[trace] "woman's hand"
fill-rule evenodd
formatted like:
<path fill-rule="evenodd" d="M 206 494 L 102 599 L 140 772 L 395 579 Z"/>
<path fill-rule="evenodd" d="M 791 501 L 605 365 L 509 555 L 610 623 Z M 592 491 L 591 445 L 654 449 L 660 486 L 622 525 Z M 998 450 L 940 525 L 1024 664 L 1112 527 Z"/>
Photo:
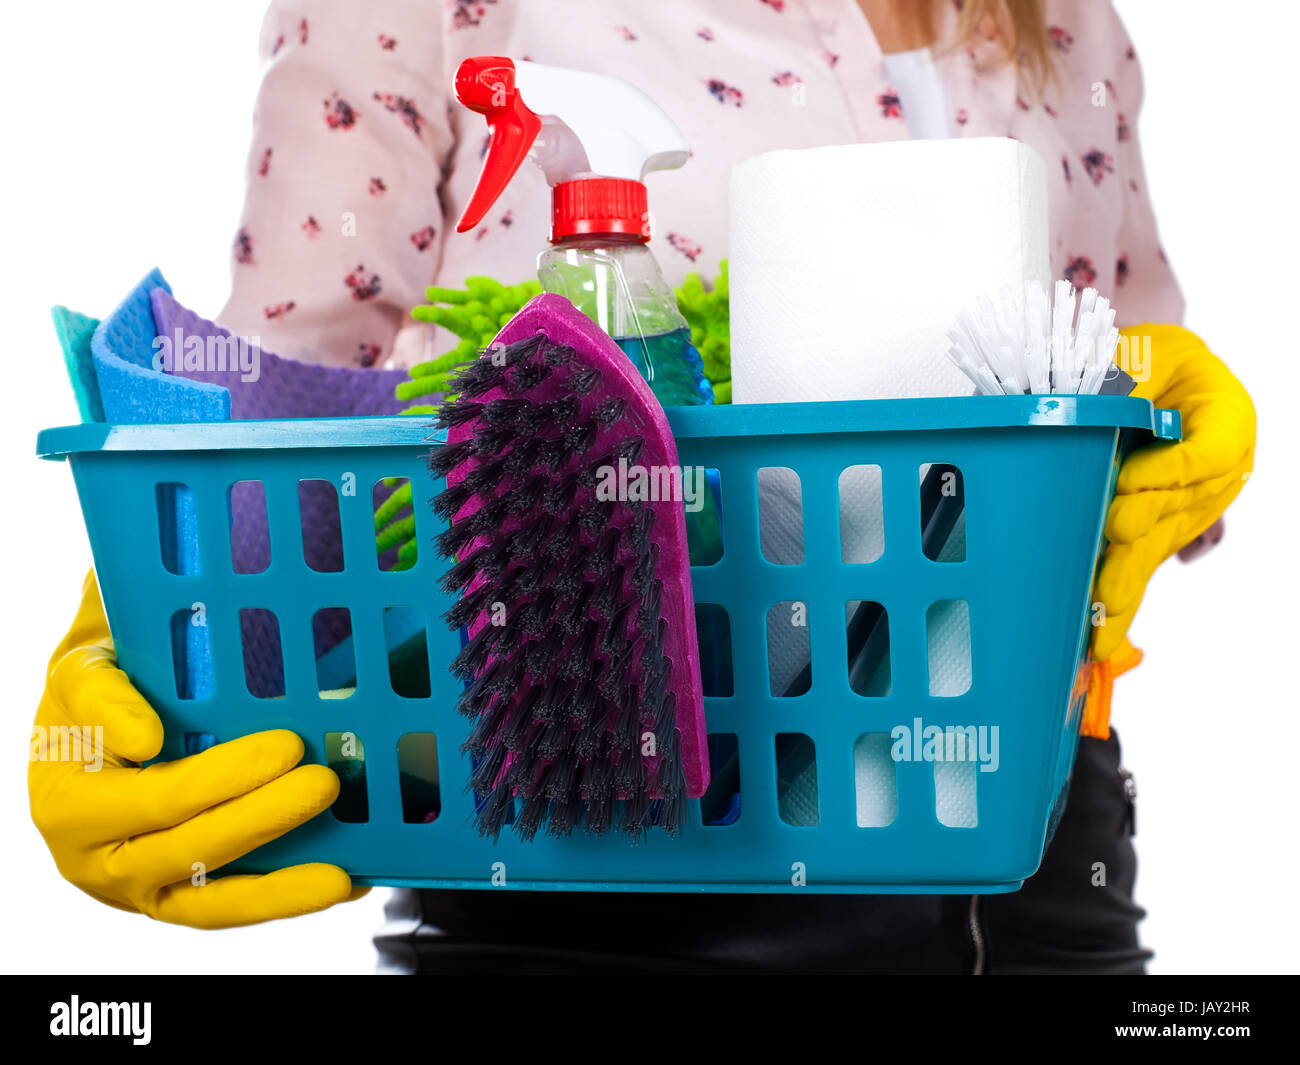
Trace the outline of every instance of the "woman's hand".
<path fill-rule="evenodd" d="M 317 815 L 332 803 L 340 788 L 334 772 L 318 764 L 294 768 L 304 755 L 301 739 L 290 731 L 265 731 L 228 742 L 174 762 L 138 767 L 161 751 L 164 730 L 158 716 L 118 668 L 93 573 L 88 576 L 74 625 L 52 657 L 33 732 L 28 779 L 32 815 L 64 877 L 99 901 L 168 922 L 204 928 L 231 927 L 316 911 L 357 896 L 345 871 L 326 864 L 299 865 L 262 876 L 207 877 L 221 867 Z"/>
<path fill-rule="evenodd" d="M 1151 372 L 1132 394 L 1151 400 L 1157 406 L 1180 410 L 1184 438 L 1177 444 L 1155 442 L 1132 453 L 1122 465 L 1106 526 L 1107 548 L 1095 583 L 1094 598 L 1105 606 L 1104 621 L 1093 632 L 1093 654 L 1103 661 L 1118 648 L 1141 602 L 1147 582 L 1158 565 L 1211 527 L 1243 487 L 1252 469 L 1256 427 L 1254 406 L 1244 387 L 1197 336 L 1177 326 L 1144 324 L 1123 331 L 1134 346 L 1151 336 Z"/>

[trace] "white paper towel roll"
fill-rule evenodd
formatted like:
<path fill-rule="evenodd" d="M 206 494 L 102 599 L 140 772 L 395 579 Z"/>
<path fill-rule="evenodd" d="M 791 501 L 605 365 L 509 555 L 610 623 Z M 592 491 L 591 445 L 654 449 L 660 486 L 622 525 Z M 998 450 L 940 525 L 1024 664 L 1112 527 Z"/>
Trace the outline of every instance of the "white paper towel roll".
<path fill-rule="evenodd" d="M 997 296 L 1003 284 L 1022 292 L 1026 280 L 1049 284 L 1046 172 L 1041 156 L 1020 142 L 1002 137 L 963 140 L 886 142 L 769 152 L 734 167 L 730 193 L 730 292 L 733 399 L 737 403 L 970 395 L 971 383 L 946 357 L 948 332 L 958 311 L 974 305 L 977 295 Z"/>
<path fill-rule="evenodd" d="M 1009 138 L 858 145 L 767 153 L 734 168 L 731 187 L 730 281 L 733 397 L 736 403 L 970 395 L 971 383 L 946 357 L 947 335 L 959 311 L 1008 285 L 1020 292 L 1027 280 L 1048 284 L 1046 169 L 1038 154 Z M 964 603 L 936 604 L 927 619 L 930 695 L 955 695 L 969 688 L 971 675 L 969 615 Z M 845 562 L 868 563 L 880 555 L 883 537 L 879 471 L 859 466 L 841 486 L 841 539 Z M 759 480 L 761 534 L 764 556 L 777 564 L 799 564 L 804 556 L 800 482 L 788 474 Z M 881 743 L 855 751 L 859 825 L 889 825 L 898 811 L 886 734 Z M 935 765 L 936 817 L 947 826 L 977 825 L 974 765 Z M 769 657 L 773 690 L 780 693 L 807 660 L 807 636 L 775 623 L 768 615 Z"/>

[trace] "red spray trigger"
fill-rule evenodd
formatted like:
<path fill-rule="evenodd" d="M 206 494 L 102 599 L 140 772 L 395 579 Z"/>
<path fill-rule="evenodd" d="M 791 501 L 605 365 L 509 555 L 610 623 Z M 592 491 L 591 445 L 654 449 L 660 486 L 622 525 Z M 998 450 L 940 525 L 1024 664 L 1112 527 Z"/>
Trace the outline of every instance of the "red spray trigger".
<path fill-rule="evenodd" d="M 490 143 L 478 183 L 457 226 L 457 232 L 465 232 L 477 226 L 514 176 L 527 155 L 541 129 L 541 119 L 525 106 L 515 85 L 515 66 L 508 57 L 481 56 L 464 59 L 454 78 L 457 99 L 468 108 L 484 116 L 491 132 Z"/>

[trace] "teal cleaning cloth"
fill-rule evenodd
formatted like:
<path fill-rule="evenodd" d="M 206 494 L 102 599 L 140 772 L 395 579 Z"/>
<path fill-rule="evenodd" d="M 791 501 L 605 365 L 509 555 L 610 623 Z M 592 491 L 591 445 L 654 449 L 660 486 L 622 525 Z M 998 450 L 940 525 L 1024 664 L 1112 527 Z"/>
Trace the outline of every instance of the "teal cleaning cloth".
<path fill-rule="evenodd" d="M 100 321 L 62 306 L 52 308 L 52 317 L 80 417 L 83 422 L 104 422 L 103 406 L 92 357 L 92 336 Z"/>

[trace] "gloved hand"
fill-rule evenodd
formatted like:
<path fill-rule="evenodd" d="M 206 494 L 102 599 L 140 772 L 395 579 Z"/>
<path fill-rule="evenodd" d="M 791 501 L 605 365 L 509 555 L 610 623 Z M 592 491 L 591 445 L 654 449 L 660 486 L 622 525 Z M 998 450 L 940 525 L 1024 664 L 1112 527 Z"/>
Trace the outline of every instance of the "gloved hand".
<path fill-rule="evenodd" d="M 1214 524 L 1241 489 L 1252 468 L 1256 427 L 1253 403 L 1242 385 L 1197 336 L 1177 326 L 1144 324 L 1123 331 L 1130 339 L 1151 336 L 1151 375 L 1133 391 L 1159 407 L 1179 409 L 1184 437 L 1179 443 L 1155 442 L 1128 455 L 1119 473 L 1105 531 L 1108 543 L 1094 587 L 1094 600 L 1104 604 L 1105 620 L 1093 632 L 1093 655 L 1103 661 L 1120 647 L 1155 568 Z"/>
<path fill-rule="evenodd" d="M 206 879 L 222 866 L 317 815 L 332 803 L 340 788 L 335 773 L 317 764 L 294 768 L 303 756 L 302 740 L 289 730 L 266 731 L 223 743 L 191 757 L 142 769 L 135 765 L 159 754 L 164 733 L 158 716 L 118 668 L 93 572 L 86 580 L 76 620 L 51 659 L 34 727 L 28 777 L 31 812 L 63 876 L 94 898 L 120 909 L 144 913 L 162 921 L 204 928 L 230 927 L 317 911 L 359 895 L 342 869 L 325 863 L 300 865 L 264 875 Z M 86 743 L 72 744 L 69 727 Z"/>

